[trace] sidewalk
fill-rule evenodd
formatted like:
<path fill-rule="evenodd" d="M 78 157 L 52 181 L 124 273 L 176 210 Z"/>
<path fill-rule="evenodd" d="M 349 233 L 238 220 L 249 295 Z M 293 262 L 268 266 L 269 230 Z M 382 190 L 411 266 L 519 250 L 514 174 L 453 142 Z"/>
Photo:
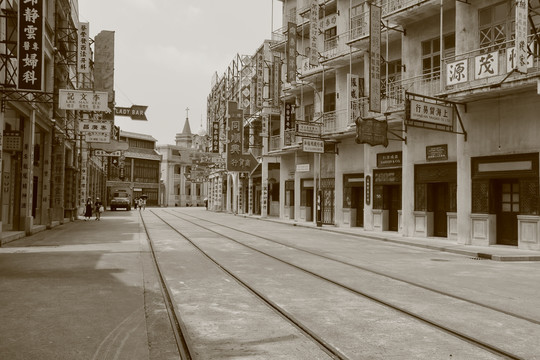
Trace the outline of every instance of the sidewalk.
<path fill-rule="evenodd" d="M 359 227 L 354 227 L 350 228 L 331 225 L 323 225 L 318 228 L 314 222 L 303 222 L 272 217 L 263 218 L 257 215 L 252 215 L 238 214 L 238 216 L 291 225 L 310 228 L 337 233 L 367 238 L 377 240 L 441 251 L 459 254 L 476 258 L 490 259 L 496 261 L 540 261 L 540 251 L 521 250 L 514 246 L 495 245 L 484 247 L 458 244 L 456 240 L 434 237 L 423 238 L 415 237 L 405 237 L 396 232 L 387 231 L 383 232 L 371 231 L 367 231 Z"/>
<path fill-rule="evenodd" d="M 158 359 L 168 359 L 175 351 L 174 341 L 166 311 L 163 306 L 162 299 L 145 236 L 141 229 L 138 212 L 105 212 L 101 220 L 68 222 L 30 236 L 25 236 L 2 246 L 0 250 L 0 341 L 0 359 L 101 359 L 110 358 L 132 360 L 153 358 Z M 15 237 L 21 234 L 8 234 Z"/>

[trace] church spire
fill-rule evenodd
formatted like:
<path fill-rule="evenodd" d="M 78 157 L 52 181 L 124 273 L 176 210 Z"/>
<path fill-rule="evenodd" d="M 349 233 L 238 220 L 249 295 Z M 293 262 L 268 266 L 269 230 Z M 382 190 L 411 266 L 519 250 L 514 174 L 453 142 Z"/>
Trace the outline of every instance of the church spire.
<path fill-rule="evenodd" d="M 189 108 L 186 108 L 186 118 L 182 133 L 182 135 L 192 135 L 191 128 L 190 130 L 189 115 Z"/>

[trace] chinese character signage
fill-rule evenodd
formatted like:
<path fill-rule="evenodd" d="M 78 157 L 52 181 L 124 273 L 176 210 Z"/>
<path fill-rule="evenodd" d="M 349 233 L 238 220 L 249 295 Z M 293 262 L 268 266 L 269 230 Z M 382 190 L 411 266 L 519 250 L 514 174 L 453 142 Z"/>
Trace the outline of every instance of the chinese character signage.
<path fill-rule="evenodd" d="M 79 131 L 82 133 L 96 132 L 97 133 L 110 133 L 111 131 L 111 122 L 104 120 L 106 121 L 100 120 L 94 120 L 92 121 L 80 121 L 79 124 Z"/>
<path fill-rule="evenodd" d="M 446 70 L 447 74 L 447 85 L 454 85 L 459 83 L 468 82 L 468 65 L 467 58 L 463 60 L 457 61 L 447 64 Z"/>
<path fill-rule="evenodd" d="M 319 65 L 319 61 L 317 41 L 319 30 L 319 9 L 318 0 L 312 0 L 310 7 L 310 41 L 309 64 L 315 66 Z"/>
<path fill-rule="evenodd" d="M 324 140 L 315 139 L 303 138 L 302 141 L 302 150 L 305 152 L 324 153 Z"/>
<path fill-rule="evenodd" d="M 90 62 L 89 23 L 87 22 L 80 22 L 78 30 L 78 47 L 77 68 L 78 73 L 90 73 Z"/>
<path fill-rule="evenodd" d="M 348 95 L 349 109 L 348 107 L 349 113 L 349 119 L 354 120 L 360 116 L 361 116 L 360 107 L 360 97 L 362 93 L 363 89 L 361 88 L 360 79 L 359 75 L 351 74 L 347 74 L 348 82 Z"/>
<path fill-rule="evenodd" d="M 286 131 L 292 129 L 294 125 L 294 104 L 290 103 L 285 103 L 285 123 L 284 130 Z"/>
<path fill-rule="evenodd" d="M 229 101 L 227 106 L 228 110 L 227 131 L 227 171 L 250 172 L 254 170 L 258 163 L 254 156 L 250 153 L 246 154 L 243 153 L 243 110 L 237 108 L 237 103 Z"/>
<path fill-rule="evenodd" d="M 211 131 L 212 137 L 212 148 L 211 152 L 214 153 L 219 153 L 219 134 L 220 132 L 219 121 L 213 121 L 212 124 L 212 133 Z"/>
<path fill-rule="evenodd" d="M 515 0 L 515 27 L 516 61 L 515 68 L 518 72 L 523 73 L 527 73 L 527 62 L 528 52 L 527 48 L 528 20 L 528 0 Z"/>
<path fill-rule="evenodd" d="M 257 109 L 262 108 L 263 104 L 263 96 L 264 74 L 264 61 L 262 52 L 258 52 L 256 56 L 256 105 Z"/>
<path fill-rule="evenodd" d="M 506 65 L 507 63 L 506 72 L 508 73 L 512 71 L 513 69 L 517 69 L 518 64 L 517 63 L 517 54 L 516 49 L 515 47 L 511 47 L 506 49 Z M 534 58 L 532 54 L 528 54 L 527 56 L 526 65 L 527 68 L 532 68 L 533 66 L 533 58 Z"/>
<path fill-rule="evenodd" d="M 440 145 L 426 146 L 426 161 L 444 161 L 448 160 L 448 145 L 446 144 L 442 144 Z"/>
<path fill-rule="evenodd" d="M 279 106 L 279 102 L 281 87 L 281 60 L 279 56 L 274 56 L 273 67 L 273 80 L 272 84 L 273 98 L 273 106 L 275 107 Z"/>
<path fill-rule="evenodd" d="M 369 95 L 370 99 L 369 106 L 369 110 L 375 112 L 381 112 L 380 76 L 381 68 L 380 70 L 381 60 L 380 48 L 381 34 L 380 26 L 381 20 L 381 8 L 372 4 L 370 7 L 370 65 L 369 78 L 370 76 L 369 86 L 370 90 Z"/>
<path fill-rule="evenodd" d="M 446 105 L 442 105 L 416 100 L 410 100 L 410 114 L 409 119 L 412 120 L 425 122 L 449 127 L 453 127 L 453 107 Z"/>
<path fill-rule="evenodd" d="M 490 53 L 481 55 L 475 57 L 475 79 L 480 79 L 489 77 L 494 76 L 499 74 L 498 69 L 498 63 L 499 55 L 498 51 Z"/>
<path fill-rule="evenodd" d="M 383 153 L 381 153 L 377 154 L 377 167 L 390 167 L 401 166 L 402 164 L 402 153 L 400 150 L 399 152 Z"/>
<path fill-rule="evenodd" d="M 296 24 L 289 21 L 288 26 L 287 49 L 286 53 L 287 63 L 287 82 L 291 82 L 296 81 L 296 72 L 297 68 L 296 63 L 296 51 L 297 53 L 296 45 L 297 43 Z"/>
<path fill-rule="evenodd" d="M 44 21 L 43 0 L 26 1 L 19 1 L 19 22 L 18 57 L 18 88 L 22 90 L 29 90 L 42 91 L 43 63 L 43 28 Z"/>
<path fill-rule="evenodd" d="M 59 103 L 58 105 L 60 109 L 71 110 L 100 111 L 108 111 L 107 101 L 108 97 L 107 92 L 103 92 L 87 90 L 75 90 L 59 89 Z"/>
<path fill-rule="evenodd" d="M 388 136 L 387 138 L 388 123 L 385 121 L 378 121 L 374 119 L 363 119 L 359 118 L 355 120 L 357 133 L 356 134 L 355 143 L 362 144 L 366 143 L 372 146 L 381 145 L 387 148 L 388 144 Z"/>

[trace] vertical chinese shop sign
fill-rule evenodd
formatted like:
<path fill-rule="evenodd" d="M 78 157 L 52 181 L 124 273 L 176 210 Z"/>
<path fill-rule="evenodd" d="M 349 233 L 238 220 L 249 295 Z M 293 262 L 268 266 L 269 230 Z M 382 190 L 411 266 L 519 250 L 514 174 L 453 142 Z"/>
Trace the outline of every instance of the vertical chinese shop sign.
<path fill-rule="evenodd" d="M 229 101 L 227 106 L 228 110 L 227 129 L 227 160 L 226 165 L 228 171 L 246 172 L 250 173 L 254 170 L 258 163 L 254 156 L 250 153 L 244 154 L 243 151 L 243 110 L 238 108 L 236 102 Z"/>
<path fill-rule="evenodd" d="M 25 90 L 42 91 L 43 63 L 43 31 L 44 25 L 43 10 L 43 0 L 31 0 L 27 1 L 19 1 L 19 23 L 18 56 L 18 89 Z"/>

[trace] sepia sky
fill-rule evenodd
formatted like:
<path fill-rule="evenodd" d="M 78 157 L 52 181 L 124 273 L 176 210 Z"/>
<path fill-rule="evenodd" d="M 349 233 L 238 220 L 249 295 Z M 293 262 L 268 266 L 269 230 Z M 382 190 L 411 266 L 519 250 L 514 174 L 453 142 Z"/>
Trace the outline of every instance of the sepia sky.
<path fill-rule="evenodd" d="M 270 39 L 271 31 L 281 27 L 282 2 L 276 0 L 79 0 L 79 19 L 83 22 L 89 22 L 91 39 L 102 30 L 115 31 L 115 80 L 116 106 L 129 107 L 134 104 L 148 106 L 146 114 L 148 121 L 135 121 L 127 117 L 116 117 L 115 122 L 122 130 L 148 134 L 157 139 L 159 144 L 174 144 L 175 135 L 182 131 L 188 106 L 191 129 L 195 134 L 202 125 L 206 129 L 206 101 L 211 89 L 212 76 L 216 71 L 221 77 L 237 53 L 252 56 L 265 39 Z"/>

